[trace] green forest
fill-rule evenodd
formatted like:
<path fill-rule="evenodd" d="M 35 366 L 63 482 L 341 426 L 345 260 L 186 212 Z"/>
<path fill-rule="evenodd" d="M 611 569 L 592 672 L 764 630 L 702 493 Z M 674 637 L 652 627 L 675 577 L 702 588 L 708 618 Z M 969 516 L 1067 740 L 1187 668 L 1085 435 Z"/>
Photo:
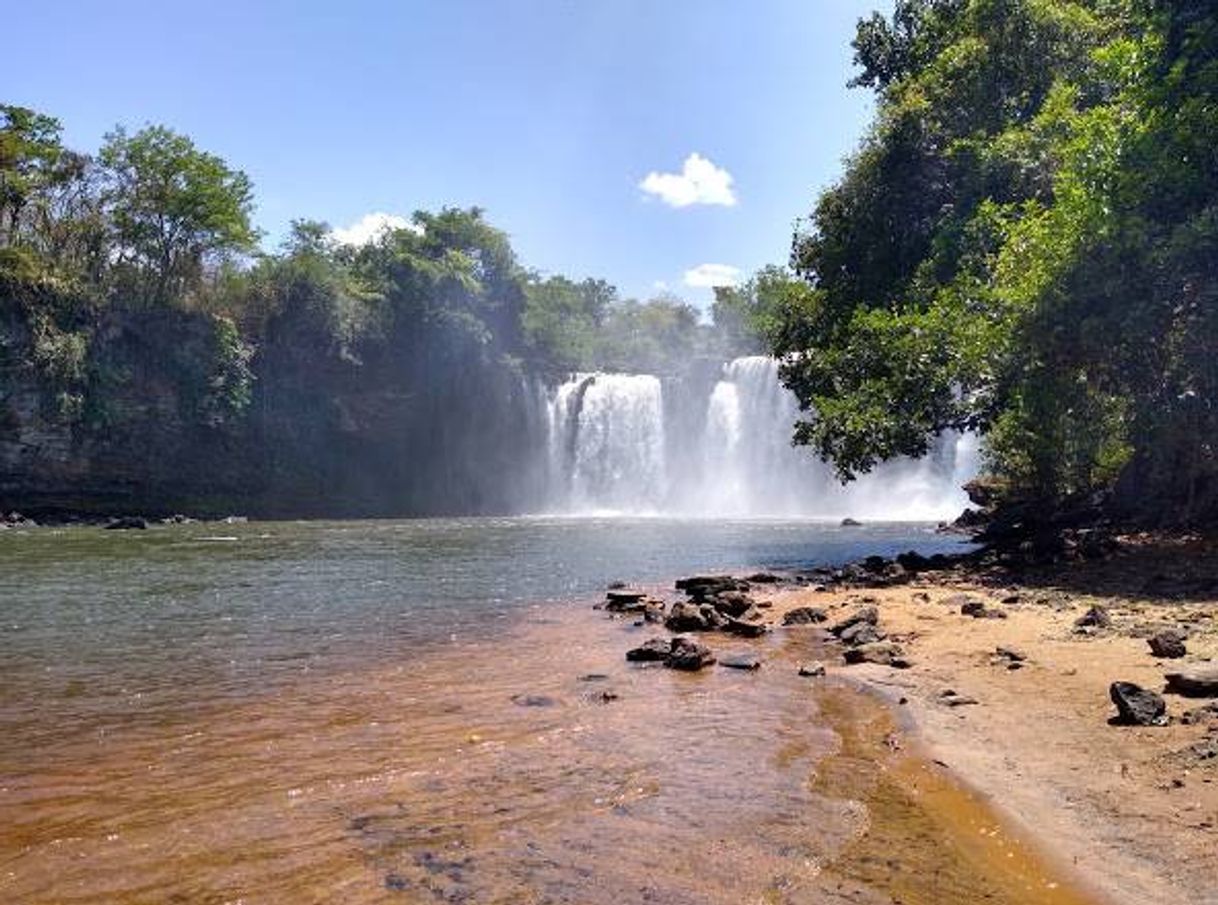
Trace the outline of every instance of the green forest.
<path fill-rule="evenodd" d="M 920 455 L 935 434 L 948 428 L 979 430 L 986 440 L 989 497 L 1068 507 L 1085 502 L 1126 518 L 1156 522 L 1212 521 L 1218 512 L 1218 10 L 1209 0 L 900 0 L 891 18 L 876 15 L 860 23 L 855 41 L 858 86 L 874 90 L 878 107 L 872 127 L 837 184 L 823 194 L 794 240 L 791 265 L 804 281 L 766 328 L 775 353 L 786 357 L 785 379 L 808 412 L 797 436 L 849 477 L 895 455 Z"/>
<path fill-rule="evenodd" d="M 53 111 L 0 107 L 0 500 L 49 508 L 221 511 L 251 505 L 268 514 L 511 511 L 525 495 L 527 480 L 496 480 L 531 442 L 518 428 L 529 382 L 594 368 L 679 374 L 693 363 L 759 352 L 777 355 L 805 413 L 794 436 L 848 480 L 893 457 L 922 455 L 944 430 L 973 430 L 983 435 L 987 474 L 975 494 L 988 502 L 1095 506 L 1134 521 L 1188 523 L 1218 518 L 1218 11 L 1207 0 L 898 0 L 894 12 L 860 21 L 854 42 L 857 89 L 875 92 L 875 119 L 839 181 L 820 196 L 792 239 L 789 267 L 766 268 L 740 287 L 717 290 L 709 324 L 679 298 L 625 299 L 607 282 L 531 272 L 478 208 L 417 212 L 411 224 L 357 248 L 335 243 L 325 223 L 299 219 L 280 249 L 266 251 L 253 224 L 254 188 L 246 174 L 168 127 L 116 128 L 94 153 L 65 147 Z"/>

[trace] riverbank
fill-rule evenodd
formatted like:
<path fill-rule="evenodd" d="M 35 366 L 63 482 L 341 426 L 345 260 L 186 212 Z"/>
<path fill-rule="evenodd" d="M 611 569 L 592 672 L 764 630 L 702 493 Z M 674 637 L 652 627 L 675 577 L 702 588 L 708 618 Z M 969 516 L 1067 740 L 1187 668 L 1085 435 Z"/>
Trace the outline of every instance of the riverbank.
<path fill-rule="evenodd" d="M 1218 577 L 1214 542 L 1182 537 L 1166 542 L 1133 536 L 1100 561 L 1080 561 L 1015 571 L 974 560 L 924 572 L 890 587 L 805 587 L 772 595 L 769 619 L 780 624 L 787 612 L 812 606 L 825 613 L 827 626 L 868 606 L 875 606 L 882 643 L 899 645 L 898 667 L 875 662 L 846 666 L 839 655 L 826 663 L 829 679 L 839 674 L 880 692 L 902 714 L 916 744 L 1026 831 L 1084 882 L 1114 903 L 1218 903 L 1218 742 L 1218 715 L 1204 708 L 1211 701 L 1166 695 L 1168 725 L 1134 726 L 1109 724 L 1117 712 L 1108 692 L 1113 681 L 1131 682 L 1156 692 L 1164 687 L 1163 674 L 1218 658 Z M 1165 628 L 1186 636 L 1183 659 L 1161 659 L 1153 655 L 1147 639 Z M 816 627 L 783 630 L 825 633 Z"/>

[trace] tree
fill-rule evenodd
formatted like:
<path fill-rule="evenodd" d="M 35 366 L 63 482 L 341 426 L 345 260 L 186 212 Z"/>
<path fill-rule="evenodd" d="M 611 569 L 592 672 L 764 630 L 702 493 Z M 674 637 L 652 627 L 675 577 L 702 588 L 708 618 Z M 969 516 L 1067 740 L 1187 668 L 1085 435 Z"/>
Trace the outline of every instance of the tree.
<path fill-rule="evenodd" d="M 250 221 L 252 209 L 252 186 L 246 174 L 229 168 L 219 157 L 198 150 L 190 139 L 161 126 L 150 126 L 130 136 L 121 127 L 109 134 L 99 156 L 107 177 L 107 201 L 114 232 L 116 266 L 123 278 L 119 289 L 131 292 L 144 303 L 169 304 L 199 284 L 206 262 L 254 249 L 257 234 Z"/>

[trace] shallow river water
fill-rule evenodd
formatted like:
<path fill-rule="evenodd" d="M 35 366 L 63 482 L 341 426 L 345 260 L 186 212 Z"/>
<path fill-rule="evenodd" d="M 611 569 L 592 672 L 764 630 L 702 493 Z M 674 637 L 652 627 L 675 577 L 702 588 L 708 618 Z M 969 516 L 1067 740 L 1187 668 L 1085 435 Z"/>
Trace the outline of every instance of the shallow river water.
<path fill-rule="evenodd" d="M 718 668 L 692 675 L 626 665 L 622 653 L 654 632 L 591 610 L 608 580 L 623 579 L 663 589 L 679 574 L 838 563 L 872 553 L 951 550 L 958 542 L 921 526 L 880 525 L 849 529 L 814 523 L 533 518 L 174 526 L 136 533 L 84 529 L 9 531 L 0 539 L 0 900 L 13 903 L 440 902 L 460 903 L 1081 902 L 978 803 L 917 758 L 893 756 L 891 711 L 848 687 L 798 678 L 794 664 L 822 653 L 812 632 L 779 631 L 757 642 L 707 639 L 723 652 L 751 651 L 766 661 L 756 674 Z"/>

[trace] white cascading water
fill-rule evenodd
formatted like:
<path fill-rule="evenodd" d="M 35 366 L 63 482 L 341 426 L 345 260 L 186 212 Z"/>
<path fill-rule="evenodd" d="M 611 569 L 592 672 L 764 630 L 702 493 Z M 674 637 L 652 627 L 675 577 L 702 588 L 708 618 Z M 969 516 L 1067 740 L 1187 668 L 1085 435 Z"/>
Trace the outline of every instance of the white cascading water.
<path fill-rule="evenodd" d="M 559 508 L 574 511 L 654 512 L 662 507 L 668 495 L 666 467 L 662 390 L 659 378 L 649 375 L 603 374 L 579 374 L 559 387 L 550 405 L 549 453 L 552 479 L 558 490 L 555 502 Z"/>
<path fill-rule="evenodd" d="M 968 504 L 961 487 L 977 469 L 976 437 L 945 434 L 924 459 L 891 461 L 844 487 L 809 450 L 791 446 L 792 431 L 799 414 L 795 397 L 780 383 L 775 359 L 755 355 L 728 362 L 700 412 L 701 434 L 666 438 L 663 390 L 660 379 L 650 375 L 580 374 L 558 387 L 548 399 L 549 509 L 577 513 L 604 511 L 726 517 L 786 517 L 931 520 L 955 518 Z"/>

